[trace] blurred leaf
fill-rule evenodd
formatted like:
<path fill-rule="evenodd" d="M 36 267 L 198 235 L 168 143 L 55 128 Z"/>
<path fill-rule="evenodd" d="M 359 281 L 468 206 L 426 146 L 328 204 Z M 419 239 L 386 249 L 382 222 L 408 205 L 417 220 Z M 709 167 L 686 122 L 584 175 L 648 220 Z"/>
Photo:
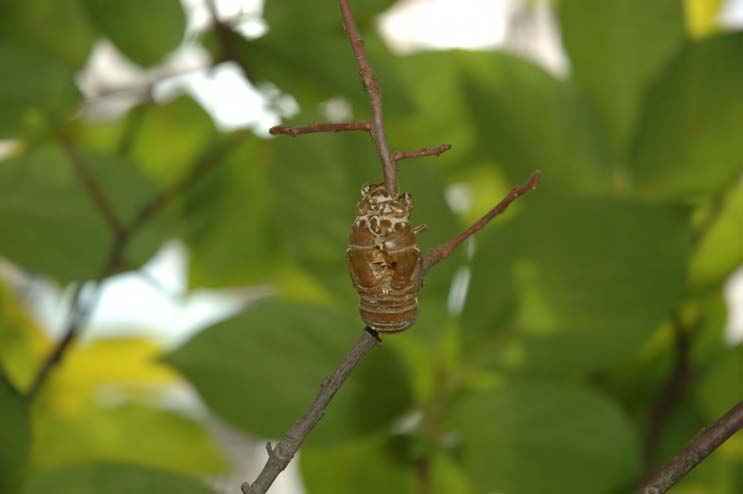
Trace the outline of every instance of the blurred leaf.
<path fill-rule="evenodd" d="M 264 15 L 271 30 L 281 30 L 315 32 L 322 30 L 330 30 L 342 32 L 342 15 L 337 2 L 296 2 L 289 0 L 267 0 L 264 9 Z M 351 5 L 354 18 L 360 29 L 368 26 L 374 16 L 381 13 L 394 4 L 396 0 L 355 0 Z"/>
<path fill-rule="evenodd" d="M 355 111 L 355 119 L 363 119 L 370 115 L 369 102 L 360 80 L 353 53 L 338 20 L 336 29 L 321 35 L 316 31 L 305 27 L 294 29 L 271 29 L 267 35 L 256 40 L 247 40 L 236 32 L 224 31 L 222 42 L 228 55 L 240 64 L 248 78 L 255 83 L 269 82 L 295 97 L 303 111 L 297 118 L 304 122 L 311 120 L 304 111 L 313 114 L 319 110 L 319 104 L 337 96 L 349 100 Z M 397 71 L 394 56 L 375 33 L 364 33 L 365 46 L 371 64 L 384 91 L 385 115 L 394 116 L 410 112 L 411 104 L 409 97 Z M 304 26 L 303 18 L 294 14 L 294 19 Z M 320 4 L 310 3 L 312 10 Z M 303 77 L 296 77 L 299 72 Z"/>
<path fill-rule="evenodd" d="M 0 253 L 27 270 L 44 274 L 62 282 L 95 278 L 100 271 L 113 238 L 110 229 L 88 195 L 65 155 L 58 148 L 48 145 L 30 151 L 15 158 L 0 162 L 0 228 L 6 235 L 0 246 Z M 103 192 L 124 222 L 129 221 L 140 207 L 155 194 L 154 187 L 133 164 L 115 157 L 83 154 L 83 159 L 97 179 Z M 148 259 L 167 235 L 166 222 L 162 220 L 139 232 L 134 238 L 126 260 L 136 265 Z"/>
<path fill-rule="evenodd" d="M 6 379 L 0 365 L 0 493 L 15 494 L 20 486 L 25 476 L 31 440 L 31 429 L 27 406 L 25 401 Z"/>
<path fill-rule="evenodd" d="M 698 406 L 703 413 L 708 425 L 714 422 L 735 405 L 743 399 L 740 392 L 743 375 L 743 348 L 740 344 L 735 347 L 727 349 L 725 353 L 717 357 L 705 371 L 700 381 L 696 395 Z M 743 463 L 743 435 L 737 434 L 720 447 L 720 452 L 726 456 L 739 462 Z"/>
<path fill-rule="evenodd" d="M 133 128 L 130 156 L 139 164 L 143 166 L 148 175 L 162 184 L 170 184 L 183 175 L 187 169 L 207 146 L 216 139 L 217 133 L 211 118 L 194 100 L 186 96 L 182 96 L 164 105 L 151 104 L 141 108 L 139 112 L 135 110 L 129 114 L 129 123 Z"/>
<path fill-rule="evenodd" d="M 479 487 L 478 492 L 506 492 L 510 494 L 539 494 L 564 493 L 567 485 L 570 492 L 576 494 L 592 494 L 608 492 L 639 473 L 639 446 L 635 432 L 618 407 L 606 398 L 584 387 L 554 382 L 514 381 L 497 385 L 495 389 L 472 396 L 459 403 L 453 417 L 453 425 L 463 440 L 463 466 Z"/>
<path fill-rule="evenodd" d="M 469 107 L 476 124 L 481 148 L 503 166 L 510 180 L 515 183 L 523 182 L 535 169 L 543 169 L 545 177 L 541 189 L 557 189 L 564 193 L 571 190 L 596 192 L 608 188 L 610 173 L 604 143 L 599 137 L 576 88 L 568 82 L 558 80 L 525 60 L 501 53 L 488 53 L 487 58 L 482 54 L 467 54 L 468 72 L 464 77 Z"/>
<path fill-rule="evenodd" d="M 379 436 L 329 447 L 303 447 L 300 458 L 303 479 L 309 493 L 337 493 L 376 494 L 390 492 L 398 494 L 412 494 L 416 492 L 416 480 L 414 470 L 403 464 L 395 462 L 393 457 L 385 448 L 384 438 Z"/>
<path fill-rule="evenodd" d="M 271 300 L 249 308 L 245 313 L 205 330 L 166 358 L 192 382 L 210 408 L 227 421 L 253 434 L 263 437 L 280 437 L 309 406 L 325 377 L 332 372 L 358 336 L 362 325 L 353 319 L 318 307 Z M 410 391 L 407 376 L 393 353 L 383 350 L 372 354 L 362 361 L 335 398 L 323 420 L 308 439 L 311 444 L 349 438 L 378 429 L 400 416 L 410 404 Z"/>
<path fill-rule="evenodd" d="M 19 389 L 26 389 L 37 369 L 39 358 L 49 345 L 48 339 L 34 320 L 4 283 L 0 281 L 0 369 L 4 368 L 7 379 Z"/>
<path fill-rule="evenodd" d="M 72 109 L 78 96 L 74 81 L 74 72 L 60 60 L 49 55 L 18 43 L 0 39 L 0 75 L 0 108 L 0 138 L 16 137 L 23 127 L 28 124 L 31 117 L 30 112 L 35 109 L 43 114 L 42 118 L 50 117 L 56 119 L 66 111 Z"/>
<path fill-rule="evenodd" d="M 163 494 L 209 494 L 213 491 L 195 479 L 166 471 L 143 466 L 115 463 L 88 463 L 58 469 L 44 473 L 32 479 L 23 491 L 23 494 L 47 494 L 51 492 L 58 494 L 99 494 L 103 492 L 110 494 L 154 493 Z"/>
<path fill-rule="evenodd" d="M 286 261 L 287 251 L 276 216 L 274 202 L 276 198 L 270 186 L 265 156 L 267 146 L 264 141 L 253 139 L 239 147 L 227 157 L 222 158 L 222 162 L 215 170 L 186 192 L 185 214 L 189 223 L 189 231 L 186 239 L 191 249 L 189 272 L 189 284 L 194 287 L 213 287 L 234 286 L 271 281 Z"/>
<path fill-rule="evenodd" d="M 670 57 L 678 50 L 684 39 L 684 27 L 683 8 L 679 0 L 606 0 L 602 1 L 582 0 L 562 0 L 559 5 L 559 11 L 563 41 L 571 60 L 571 70 L 577 80 L 586 91 L 602 122 L 607 128 L 615 155 L 620 160 L 624 160 L 629 139 L 648 86 L 654 81 Z"/>
<path fill-rule="evenodd" d="M 691 260 L 689 276 L 689 285 L 698 288 L 714 286 L 724 281 L 735 269 L 743 264 L 743 251 L 740 247 L 743 221 L 743 191 L 737 183 L 730 190 L 719 198 L 719 204 L 713 204 L 706 214 L 715 216 L 710 224 L 701 228 L 706 228 Z M 719 211 L 715 211 L 719 206 Z"/>
<path fill-rule="evenodd" d="M 160 410 L 132 400 L 118 405 L 96 404 L 95 395 L 108 396 L 110 401 L 118 401 L 126 398 L 102 387 L 86 401 L 86 405 L 71 415 L 68 410 L 42 406 L 36 407 L 34 414 L 33 466 L 40 471 L 88 461 L 130 461 L 186 473 L 223 473 L 227 466 L 208 432 L 199 423 L 170 411 Z M 60 388 L 60 392 L 70 388 Z"/>
<path fill-rule="evenodd" d="M 693 37 L 700 38 L 707 36 L 716 32 L 719 28 L 719 19 L 724 0 L 684 0 L 683 3 L 687 28 Z"/>
<path fill-rule="evenodd" d="M 77 345 L 70 349 L 64 360 L 51 376 L 43 392 L 37 399 L 43 401 L 45 406 L 64 416 L 70 417 L 83 414 L 90 405 L 92 399 L 103 389 L 128 395 L 147 395 L 175 382 L 176 376 L 169 368 L 156 360 L 162 349 L 150 340 L 133 337 L 121 337 L 96 340 L 91 342 Z"/>
<path fill-rule="evenodd" d="M 630 355 L 670 314 L 682 292 L 689 245 L 687 214 L 682 208 L 607 199 L 575 199 L 534 195 L 525 200 L 523 212 L 512 221 L 484 233 L 473 264 L 473 278 L 463 317 L 465 348 L 489 362 L 509 368 L 560 372 L 605 368 Z"/>
<path fill-rule="evenodd" d="M 743 65 L 738 63 L 743 49 L 743 32 L 712 37 L 696 43 L 688 43 L 652 89 L 638 128 L 631 165 L 636 184 L 644 190 L 657 194 L 679 195 L 715 191 L 731 180 L 741 167 L 743 151 L 743 142 L 739 138 L 743 123 L 743 101 L 740 97 L 740 89 L 743 85 Z"/>
<path fill-rule="evenodd" d="M 83 0 L 85 8 L 98 29 L 106 36 L 128 57 L 136 63 L 145 66 L 157 64 L 179 45 L 183 39 L 186 19 L 179 0 Z"/>
<path fill-rule="evenodd" d="M 13 39 L 27 46 L 47 52 L 59 58 L 72 67 L 81 68 L 87 59 L 96 38 L 96 34 L 79 0 L 66 0 L 62 2 L 51 0 L 3 0 L 0 4 L 0 38 Z"/>

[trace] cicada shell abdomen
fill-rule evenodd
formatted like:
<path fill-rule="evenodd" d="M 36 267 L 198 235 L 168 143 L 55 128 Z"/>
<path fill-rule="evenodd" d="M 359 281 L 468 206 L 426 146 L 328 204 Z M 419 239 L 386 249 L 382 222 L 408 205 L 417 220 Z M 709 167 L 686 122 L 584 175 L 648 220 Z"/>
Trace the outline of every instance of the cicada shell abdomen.
<path fill-rule="evenodd" d="M 362 187 L 362 199 L 357 206 L 357 215 L 353 224 L 347 256 L 348 265 L 353 283 L 360 296 L 360 315 L 368 326 L 379 332 L 400 332 L 413 325 L 417 317 L 418 309 L 417 295 L 422 281 L 422 256 L 416 242 L 415 234 L 409 222 L 412 200 L 410 194 L 403 194 L 395 198 L 390 197 L 382 183 Z"/>

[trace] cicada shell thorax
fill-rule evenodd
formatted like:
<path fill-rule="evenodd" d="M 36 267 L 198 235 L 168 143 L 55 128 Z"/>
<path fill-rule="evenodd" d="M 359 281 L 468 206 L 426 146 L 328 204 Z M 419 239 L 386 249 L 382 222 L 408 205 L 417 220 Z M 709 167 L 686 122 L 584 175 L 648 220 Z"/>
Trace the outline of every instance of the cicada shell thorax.
<path fill-rule="evenodd" d="M 412 209 L 412 197 L 408 192 L 393 198 L 387 192 L 382 183 L 364 186 L 361 191 L 362 200 L 358 203 L 347 252 L 347 262 L 353 283 L 360 296 L 360 314 L 365 323 L 374 330 L 382 332 L 401 332 L 414 324 L 418 312 L 417 295 L 422 282 L 423 269 L 421 252 L 417 245 L 414 231 L 408 220 Z"/>

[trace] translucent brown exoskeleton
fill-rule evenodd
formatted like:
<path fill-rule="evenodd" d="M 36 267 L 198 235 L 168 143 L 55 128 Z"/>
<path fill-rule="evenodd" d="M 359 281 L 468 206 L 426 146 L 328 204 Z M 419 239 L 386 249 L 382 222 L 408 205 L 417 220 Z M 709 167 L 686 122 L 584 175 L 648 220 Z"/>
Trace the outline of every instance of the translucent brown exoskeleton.
<path fill-rule="evenodd" d="M 409 219 L 412 208 L 412 197 L 408 192 L 393 198 L 388 194 L 383 184 L 371 184 L 363 187 L 361 191 L 362 198 L 357 207 L 347 252 L 347 262 L 353 283 L 360 296 L 360 315 L 368 326 L 379 332 L 399 332 L 411 327 L 417 318 L 418 308 L 417 295 L 422 283 L 423 273 L 423 261 L 415 236 L 426 227 L 411 228 Z"/>

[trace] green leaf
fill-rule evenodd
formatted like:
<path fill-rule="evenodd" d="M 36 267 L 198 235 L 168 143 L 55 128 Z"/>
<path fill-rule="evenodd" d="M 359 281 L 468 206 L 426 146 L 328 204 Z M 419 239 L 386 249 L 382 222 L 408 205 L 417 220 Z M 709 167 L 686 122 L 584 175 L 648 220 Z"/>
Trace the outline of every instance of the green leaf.
<path fill-rule="evenodd" d="M 505 492 L 511 494 L 546 494 L 566 492 L 566 485 L 573 494 L 593 494 L 613 491 L 623 482 L 639 473 L 639 451 L 636 433 L 617 405 L 591 390 L 581 386 L 554 382 L 516 381 L 498 383 L 494 389 L 471 396 L 458 404 L 453 414 L 452 424 L 463 440 L 462 463 L 479 488 L 478 492 Z"/>
<path fill-rule="evenodd" d="M 609 188 L 610 171 L 605 147 L 576 88 L 570 82 L 558 80 L 525 60 L 501 53 L 489 53 L 486 58 L 481 54 L 466 55 L 467 73 L 463 75 L 469 107 L 476 124 L 481 149 L 502 166 L 513 183 L 521 183 L 536 169 L 543 169 L 545 177 L 540 188 L 562 191 L 595 191 Z"/>
<path fill-rule="evenodd" d="M 271 30 L 280 30 L 316 32 L 322 29 L 342 31 L 342 18 L 340 9 L 337 2 L 296 2 L 289 0 L 268 0 L 264 8 L 264 15 Z M 367 26 L 375 15 L 379 14 L 394 4 L 395 0 L 355 0 L 351 6 L 355 21 L 362 28 Z"/>
<path fill-rule="evenodd" d="M 156 409 L 133 401 L 115 406 L 103 406 L 89 403 L 78 413 L 72 413 L 62 407 L 53 408 L 43 405 L 34 409 L 34 433 L 33 464 L 36 470 L 45 470 L 90 461 L 115 461 L 143 463 L 155 467 L 170 469 L 184 473 L 219 473 L 225 470 L 225 463 L 208 432 L 197 422 L 169 411 Z"/>
<path fill-rule="evenodd" d="M 189 225 L 186 240 L 191 250 L 189 282 L 194 287 L 219 287 L 244 285 L 275 280 L 274 275 L 286 265 L 287 250 L 274 209 L 275 196 L 270 185 L 264 156 L 267 148 L 266 142 L 254 139 L 241 145 L 227 157 L 222 158 L 223 162 L 185 193 L 185 214 Z"/>
<path fill-rule="evenodd" d="M 737 182 L 728 192 L 721 195 L 719 199 L 719 204 L 714 204 L 704 213 L 712 216 L 711 221 L 704 231 L 692 257 L 689 270 L 689 284 L 695 288 L 717 287 L 738 267 L 743 265 L 743 250 L 740 249 L 741 227 L 743 220 L 743 195 Z M 702 221 L 707 221 L 710 216 L 706 216 Z"/>
<path fill-rule="evenodd" d="M 74 72 L 60 60 L 30 47 L 0 39 L 0 75 L 0 108 L 0 138 L 16 137 L 33 116 L 32 111 L 40 112 L 43 119 L 50 118 L 55 119 L 75 105 L 78 95 L 74 82 Z"/>
<path fill-rule="evenodd" d="M 0 161 L 0 228 L 5 234 L 0 245 L 0 254 L 31 272 L 42 273 L 63 282 L 67 281 L 89 279 L 97 276 L 105 261 L 113 238 L 111 231 L 87 193 L 64 152 L 53 146 L 47 145 L 32 150 L 13 159 Z M 135 165 L 114 157 L 83 154 L 84 159 L 113 208 L 124 222 L 130 221 L 135 213 L 155 192 L 153 185 L 144 177 Z M 144 262 L 156 249 L 168 233 L 161 223 L 137 234 L 127 255 L 127 261 L 134 264 Z"/>
<path fill-rule="evenodd" d="M 106 36 L 128 57 L 136 63 L 146 66 L 160 62 L 182 42 L 185 28 L 185 16 L 179 0 L 83 0 L 86 9 L 98 29 Z"/>
<path fill-rule="evenodd" d="M 684 26 L 683 5 L 677 0 L 606 0 L 602 1 L 582 0 L 564 0 L 559 3 L 559 12 L 563 41 L 571 60 L 571 72 L 585 91 L 607 130 L 616 157 L 621 160 L 625 158 L 627 145 L 648 87 L 657 77 L 667 62 L 684 42 Z"/>
<path fill-rule="evenodd" d="M 46 350 L 47 338 L 20 300 L 4 282 L 0 282 L 0 369 L 4 369 L 7 379 L 18 389 L 26 389 L 38 368 L 39 357 L 42 349 Z"/>
<path fill-rule="evenodd" d="M 128 117 L 133 139 L 128 155 L 144 168 L 147 174 L 160 183 L 169 184 L 180 178 L 211 142 L 216 141 L 217 133 L 212 120 L 206 112 L 190 97 L 182 96 L 166 105 L 151 104 L 134 110 Z"/>
<path fill-rule="evenodd" d="M 42 474 L 32 479 L 23 491 L 23 494 L 47 494 L 51 492 L 58 494 L 99 494 L 103 492 L 110 494 L 156 493 L 161 494 L 209 494 L 213 491 L 195 479 L 148 467 L 119 463 L 87 463 L 79 465 L 56 469 Z"/>
<path fill-rule="evenodd" d="M 308 491 L 312 493 L 338 493 L 373 494 L 392 492 L 399 494 L 412 494 L 416 492 L 416 479 L 414 470 L 407 465 L 395 461 L 394 454 L 387 449 L 384 436 L 376 436 L 371 438 L 328 447 L 303 447 L 300 458 L 302 476 Z"/>
<path fill-rule="evenodd" d="M 250 308 L 243 314 L 205 330 L 165 359 L 193 383 L 209 407 L 227 421 L 250 433 L 265 437 L 280 437 L 309 406 L 325 377 L 334 370 L 359 334 L 362 325 L 353 318 L 313 306 L 270 300 Z M 405 412 L 410 403 L 410 391 L 407 377 L 395 355 L 388 350 L 374 351 L 362 361 L 336 396 L 323 420 L 308 439 L 312 443 L 345 439 L 383 427 Z"/>
<path fill-rule="evenodd" d="M 688 216 L 683 208 L 608 199 L 584 199 L 549 197 L 537 193 L 524 199 L 524 211 L 509 222 L 485 232 L 474 261 L 472 282 L 463 317 L 465 348 L 487 362 L 512 369 L 526 369 L 552 372 L 574 372 L 580 369 L 606 368 L 628 356 L 666 319 L 678 302 L 683 289 L 689 245 Z"/>
<path fill-rule="evenodd" d="M 650 94 L 641 119 L 635 141 L 633 156 L 630 162 L 632 175 L 637 186 L 656 195 L 660 193 L 674 196 L 704 193 L 715 191 L 731 181 L 740 167 L 740 157 L 743 153 L 743 143 L 739 138 L 743 123 L 743 101 L 740 97 L 740 89 L 743 85 L 743 66 L 738 63 L 743 47 L 743 33 L 732 33 L 711 38 L 695 43 L 688 43 L 654 86 Z"/>
<path fill-rule="evenodd" d="M 29 455 L 31 436 L 31 430 L 27 404 L 23 397 L 9 384 L 0 366 L 0 492 L 14 494 L 20 486 L 25 476 Z"/>
<path fill-rule="evenodd" d="M 66 0 L 62 2 L 46 0 L 4 0 L 0 5 L 0 38 L 14 40 L 27 46 L 47 52 L 75 68 L 81 68 L 86 61 L 97 36 L 80 1 L 76 0 Z"/>

